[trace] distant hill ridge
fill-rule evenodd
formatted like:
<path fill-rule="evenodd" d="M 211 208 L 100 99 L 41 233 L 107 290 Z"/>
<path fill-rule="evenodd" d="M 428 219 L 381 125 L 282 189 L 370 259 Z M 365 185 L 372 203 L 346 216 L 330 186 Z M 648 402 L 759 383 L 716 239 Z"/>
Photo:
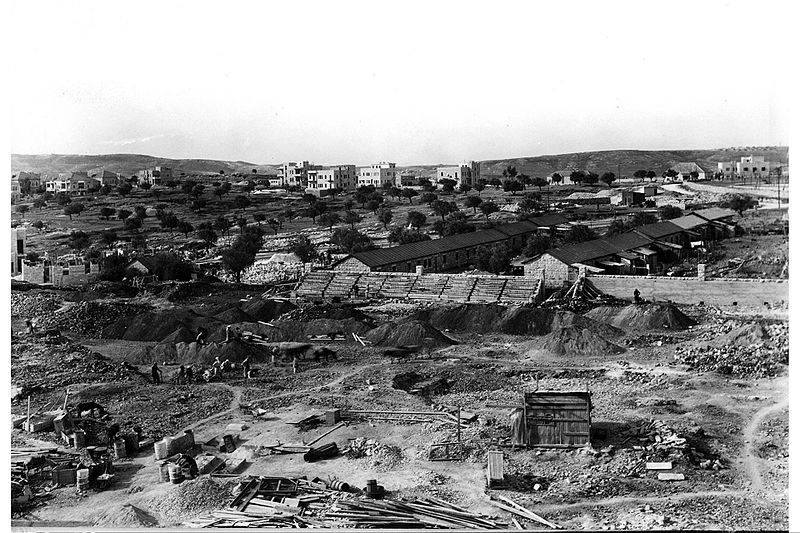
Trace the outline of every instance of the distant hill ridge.
<path fill-rule="evenodd" d="M 572 169 L 593 171 L 599 173 L 609 171 L 630 177 L 637 169 L 653 170 L 660 173 L 678 162 L 695 162 L 708 172 L 714 172 L 717 162 L 735 161 L 742 157 L 752 155 L 764 155 L 768 161 L 788 163 L 788 147 L 746 147 L 705 150 L 622 150 L 599 151 L 488 160 L 481 161 L 481 173 L 486 176 L 501 175 L 503 170 L 510 165 L 515 166 L 519 173 L 543 177 L 554 172 Z M 73 155 L 65 154 L 33 155 L 11 154 L 12 173 L 27 171 L 54 175 L 60 173 L 87 171 L 101 168 L 128 176 L 146 168 L 159 165 L 171 167 L 180 177 L 180 172 L 187 174 L 218 174 L 221 169 L 227 175 L 234 173 L 251 173 L 254 168 L 260 173 L 277 173 L 278 164 L 258 164 L 241 161 L 227 161 L 203 159 L 174 159 L 135 154 Z M 399 168 L 403 170 L 411 170 L 423 176 L 433 176 L 437 165 L 411 165 Z"/>

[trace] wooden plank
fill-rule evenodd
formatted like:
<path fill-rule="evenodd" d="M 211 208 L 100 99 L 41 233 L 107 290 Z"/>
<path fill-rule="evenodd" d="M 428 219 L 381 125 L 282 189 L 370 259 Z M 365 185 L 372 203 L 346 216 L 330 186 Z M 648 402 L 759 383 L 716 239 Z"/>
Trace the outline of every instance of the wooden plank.
<path fill-rule="evenodd" d="M 647 470 L 673 470 L 673 464 L 670 460 L 666 462 L 647 462 L 645 466 Z"/>

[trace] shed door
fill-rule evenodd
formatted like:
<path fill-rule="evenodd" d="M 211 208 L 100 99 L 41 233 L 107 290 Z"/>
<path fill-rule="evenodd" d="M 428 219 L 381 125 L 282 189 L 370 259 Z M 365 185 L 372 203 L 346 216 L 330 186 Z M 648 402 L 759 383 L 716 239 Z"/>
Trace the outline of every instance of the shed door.
<path fill-rule="evenodd" d="M 555 405 L 549 406 L 540 404 L 527 407 L 527 415 L 526 419 L 528 439 L 528 445 L 556 445 L 581 446 L 589 443 L 590 421 L 586 406 L 577 403 L 572 405 Z"/>

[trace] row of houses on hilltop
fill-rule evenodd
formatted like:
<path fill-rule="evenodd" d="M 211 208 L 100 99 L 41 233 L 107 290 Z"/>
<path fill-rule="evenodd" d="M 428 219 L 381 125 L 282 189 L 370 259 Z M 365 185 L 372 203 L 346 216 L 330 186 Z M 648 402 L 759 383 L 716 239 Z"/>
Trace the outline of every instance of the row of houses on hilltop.
<path fill-rule="evenodd" d="M 565 246 L 550 250 L 532 258 L 522 261 L 525 275 L 542 278 L 546 288 L 560 288 L 566 283 L 575 282 L 581 268 L 594 273 L 647 275 L 658 273 L 661 265 L 681 258 L 686 251 L 692 247 L 692 243 L 703 243 L 733 236 L 735 232 L 735 211 L 716 207 L 694 211 L 677 219 L 645 225 L 619 235 Z"/>

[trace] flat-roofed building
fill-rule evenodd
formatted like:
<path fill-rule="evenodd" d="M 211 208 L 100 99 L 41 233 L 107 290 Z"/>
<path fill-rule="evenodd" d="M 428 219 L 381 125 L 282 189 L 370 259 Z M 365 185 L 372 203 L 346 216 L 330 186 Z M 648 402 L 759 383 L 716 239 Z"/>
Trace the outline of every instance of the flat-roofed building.
<path fill-rule="evenodd" d="M 382 188 L 387 183 L 395 185 L 398 173 L 395 163 L 385 162 L 381 162 L 365 167 L 358 168 L 358 177 L 357 186 L 365 186 L 372 185 L 378 188 Z"/>
<path fill-rule="evenodd" d="M 142 170 L 137 173 L 140 183 L 148 183 L 151 185 L 161 185 L 173 179 L 173 172 L 171 168 L 162 166 L 155 166 L 151 168 Z"/>
<path fill-rule="evenodd" d="M 435 181 L 438 183 L 445 179 L 450 179 L 456 181 L 456 188 L 464 184 L 472 186 L 480 179 L 480 163 L 473 161 L 456 166 L 445 166 L 437 168 Z"/>
<path fill-rule="evenodd" d="M 309 170 L 307 174 L 308 183 L 306 188 L 310 190 L 325 190 L 340 189 L 344 191 L 355 190 L 357 182 L 357 175 L 355 165 L 338 165 Z"/>

